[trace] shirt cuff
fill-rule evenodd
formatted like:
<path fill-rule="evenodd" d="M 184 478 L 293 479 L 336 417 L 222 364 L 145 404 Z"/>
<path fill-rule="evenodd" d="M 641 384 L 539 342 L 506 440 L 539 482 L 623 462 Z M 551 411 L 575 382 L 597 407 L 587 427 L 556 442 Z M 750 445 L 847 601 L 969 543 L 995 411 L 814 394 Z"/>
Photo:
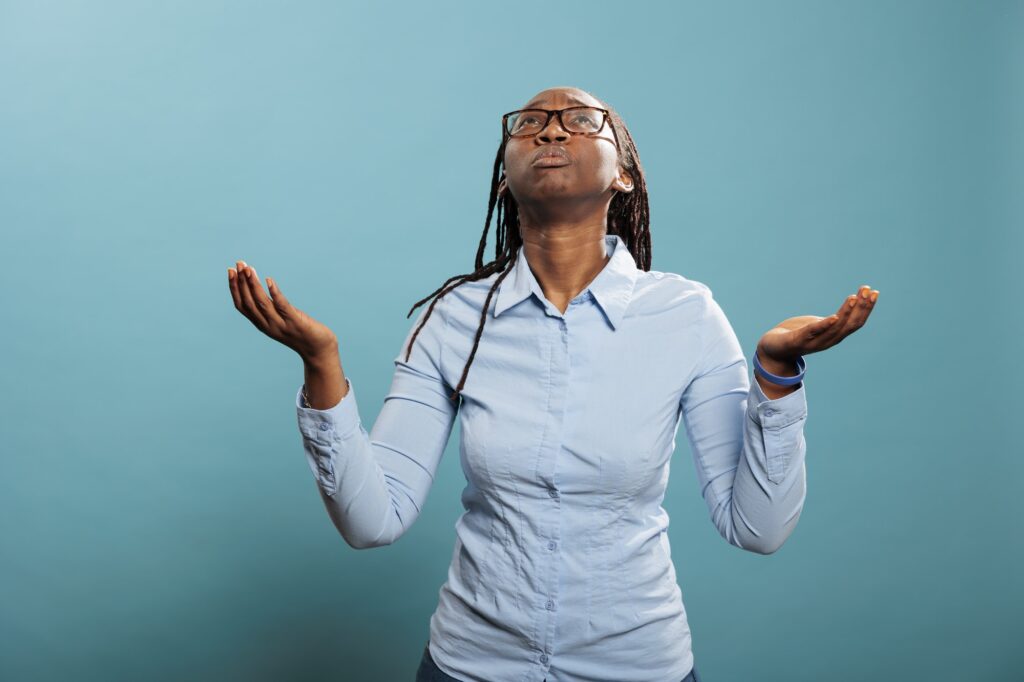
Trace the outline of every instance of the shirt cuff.
<path fill-rule="evenodd" d="M 771 399 L 767 397 L 755 376 L 751 381 L 751 389 L 748 399 L 747 412 L 749 417 L 763 428 L 783 428 L 807 416 L 807 407 L 805 387 L 805 381 L 801 381 L 799 388 L 791 393 L 776 399 Z"/>
<path fill-rule="evenodd" d="M 296 391 L 296 406 L 299 430 L 304 437 L 314 440 L 341 440 L 352 434 L 361 424 L 354 388 L 350 378 L 346 377 L 348 391 L 342 399 L 333 407 L 323 410 L 303 407 L 302 386 Z"/>

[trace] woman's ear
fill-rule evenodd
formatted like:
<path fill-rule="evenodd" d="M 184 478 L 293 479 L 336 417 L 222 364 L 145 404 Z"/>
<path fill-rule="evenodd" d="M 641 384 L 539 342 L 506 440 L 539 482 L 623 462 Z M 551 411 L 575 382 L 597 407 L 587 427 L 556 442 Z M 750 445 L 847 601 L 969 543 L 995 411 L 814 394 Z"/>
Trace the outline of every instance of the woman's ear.
<path fill-rule="evenodd" d="M 503 174 L 500 180 L 497 189 L 497 197 L 503 197 L 507 190 L 507 184 L 506 179 Z"/>
<path fill-rule="evenodd" d="M 623 170 L 613 182 L 612 187 L 617 190 L 624 193 L 628 193 L 632 191 L 634 187 L 633 181 L 631 176 L 628 172 Z"/>

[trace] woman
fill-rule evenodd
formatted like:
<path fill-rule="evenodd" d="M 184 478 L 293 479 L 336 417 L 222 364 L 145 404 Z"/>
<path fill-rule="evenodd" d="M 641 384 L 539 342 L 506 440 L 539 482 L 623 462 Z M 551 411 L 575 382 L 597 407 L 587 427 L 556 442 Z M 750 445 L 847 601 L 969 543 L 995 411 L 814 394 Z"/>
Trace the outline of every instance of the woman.
<path fill-rule="evenodd" d="M 412 309 L 434 297 L 413 326 L 396 360 L 391 388 L 370 433 L 361 424 L 353 382 L 343 373 L 334 332 L 290 304 L 270 278 L 266 295 L 254 270 L 240 260 L 228 279 L 235 306 L 263 332 L 296 351 L 304 359 L 305 381 L 296 396 L 297 419 L 309 465 L 329 515 L 346 542 L 357 549 L 391 544 L 410 528 L 422 508 L 457 414 L 461 421 L 460 458 L 467 481 L 447 582 L 441 586 L 417 680 L 698 680 L 687 619 L 670 552 L 663 499 L 679 420 L 684 421 L 702 494 L 716 528 L 730 544 L 763 555 L 776 551 L 795 528 L 805 498 L 803 356 L 833 346 L 865 323 L 879 293 L 864 286 L 831 316 L 792 316 L 762 336 L 753 355 L 756 381 L 749 382 L 745 356 L 727 319 L 706 285 L 673 273 L 651 271 L 646 188 L 637 150 L 622 120 L 606 105 L 580 88 L 551 88 L 503 118 L 503 138 L 495 162 L 489 207 L 473 273 L 452 278 Z M 496 258 L 482 262 L 488 228 L 498 205 Z"/>

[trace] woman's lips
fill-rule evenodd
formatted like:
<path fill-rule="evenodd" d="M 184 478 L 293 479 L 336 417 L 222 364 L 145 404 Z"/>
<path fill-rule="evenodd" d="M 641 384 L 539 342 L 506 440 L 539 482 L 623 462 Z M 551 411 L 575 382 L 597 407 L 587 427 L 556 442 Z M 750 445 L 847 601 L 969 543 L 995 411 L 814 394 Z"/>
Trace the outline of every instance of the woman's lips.
<path fill-rule="evenodd" d="M 541 150 L 535 154 L 532 166 L 537 167 L 558 167 L 567 165 L 571 163 L 568 153 L 563 149 L 559 147 L 554 147 Z"/>
<path fill-rule="evenodd" d="M 536 159 L 532 165 L 535 167 L 557 167 L 569 165 L 570 161 L 566 157 L 558 155 L 542 155 Z"/>

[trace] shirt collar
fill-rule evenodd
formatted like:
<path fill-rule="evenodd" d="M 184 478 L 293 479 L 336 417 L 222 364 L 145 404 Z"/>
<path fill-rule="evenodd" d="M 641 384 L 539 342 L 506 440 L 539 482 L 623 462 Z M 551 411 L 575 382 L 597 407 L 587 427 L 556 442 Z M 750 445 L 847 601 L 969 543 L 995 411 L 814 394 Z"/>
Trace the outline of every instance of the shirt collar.
<path fill-rule="evenodd" d="M 614 233 L 604 236 L 606 252 L 612 258 L 584 291 L 589 290 L 614 328 L 618 327 L 630 301 L 638 274 L 635 260 L 622 238 Z M 539 303 L 543 303 L 543 293 L 527 262 L 525 255 L 525 246 L 521 244 L 514 268 L 502 281 L 497 291 L 494 312 L 495 317 L 529 297 L 531 293 L 536 294 Z"/>

